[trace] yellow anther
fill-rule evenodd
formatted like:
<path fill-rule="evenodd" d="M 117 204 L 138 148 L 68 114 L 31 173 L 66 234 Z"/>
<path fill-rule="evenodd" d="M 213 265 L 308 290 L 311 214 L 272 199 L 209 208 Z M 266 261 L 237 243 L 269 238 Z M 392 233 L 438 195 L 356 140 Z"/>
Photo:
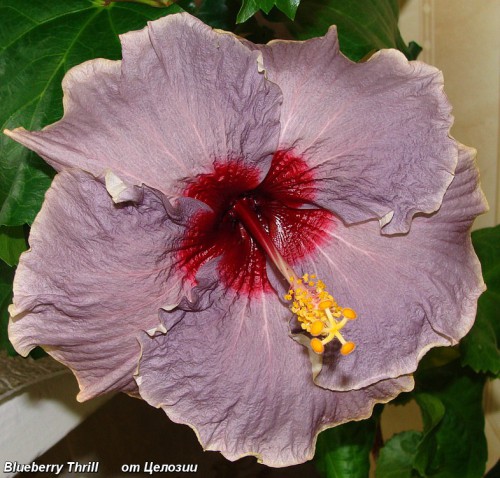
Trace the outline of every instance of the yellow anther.
<path fill-rule="evenodd" d="M 347 343 L 343 344 L 340 351 L 342 355 L 347 355 L 351 353 L 355 348 L 355 344 L 352 342 L 345 342 Z"/>
<path fill-rule="evenodd" d="M 297 317 L 302 329 L 313 336 L 310 343 L 312 350 L 318 354 L 323 354 L 326 344 L 335 339 L 341 343 L 341 354 L 346 355 L 355 350 L 355 343 L 346 341 L 340 332 L 349 320 L 357 318 L 354 309 L 339 307 L 333 296 L 327 291 L 325 283 L 320 280 L 316 280 L 316 276 L 306 273 L 300 279 L 296 276 L 291 277 L 289 292 L 284 295 L 285 299 L 292 302 L 290 309 Z"/>
<path fill-rule="evenodd" d="M 324 328 L 324 323 L 319 320 L 317 320 L 313 322 L 310 327 L 310 333 L 312 336 L 316 336 L 320 335 Z"/>
<path fill-rule="evenodd" d="M 342 312 L 343 316 L 348 319 L 353 320 L 351 319 L 356 319 L 357 316 L 355 311 L 353 309 L 349 308 L 344 308 Z"/>
<path fill-rule="evenodd" d="M 318 304 L 318 308 L 322 310 L 324 310 L 333 307 L 334 304 L 332 300 L 323 300 Z"/>
<path fill-rule="evenodd" d="M 313 338 L 310 342 L 311 347 L 314 352 L 318 354 L 322 354 L 324 351 L 324 346 L 322 342 L 317 338 Z"/>

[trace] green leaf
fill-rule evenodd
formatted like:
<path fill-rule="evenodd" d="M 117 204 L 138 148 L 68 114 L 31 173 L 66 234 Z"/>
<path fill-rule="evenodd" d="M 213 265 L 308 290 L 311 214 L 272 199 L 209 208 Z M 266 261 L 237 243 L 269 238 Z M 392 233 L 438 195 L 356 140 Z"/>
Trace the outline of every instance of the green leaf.
<path fill-rule="evenodd" d="M 276 5 L 278 9 L 282 11 L 286 16 L 292 20 L 294 20 L 296 13 L 300 3 L 300 0 L 276 0 Z"/>
<path fill-rule="evenodd" d="M 408 431 L 391 438 L 381 450 L 376 466 L 376 478 L 413 478 L 417 477 L 432 478 L 481 478 L 484 473 L 487 455 L 486 442 L 484 434 L 484 417 L 482 409 L 482 396 L 485 379 L 484 375 L 476 375 L 470 368 L 461 366 L 458 359 L 441 366 L 432 368 L 428 365 L 435 361 L 435 357 L 430 360 L 423 360 L 424 367 L 420 367 L 415 375 L 416 385 L 413 395 L 420 407 L 424 425 L 424 432 Z"/>
<path fill-rule="evenodd" d="M 242 23 L 246 21 L 260 10 L 268 14 L 274 5 L 290 19 L 294 20 L 298 8 L 301 0 L 243 0 L 240 10 L 237 17 L 237 23 Z"/>
<path fill-rule="evenodd" d="M 329 478 L 366 478 L 369 473 L 370 464 L 369 457 L 370 451 L 374 443 L 376 429 L 379 418 L 379 413 L 377 413 L 369 419 L 357 422 L 351 422 L 324 431 L 318 437 L 316 452 L 314 460 L 317 467 L 321 474 Z"/>
<path fill-rule="evenodd" d="M 424 432 L 428 433 L 434 429 L 441 421 L 445 413 L 445 407 L 439 398 L 427 393 L 420 393 L 415 395 L 415 398 L 421 410 L 424 427 Z"/>
<path fill-rule="evenodd" d="M 13 267 L 9 267 L 0 260 L 0 350 L 6 350 L 9 355 L 14 356 L 18 355 L 11 343 L 8 337 L 8 327 L 9 317 L 8 306 L 12 303 L 13 293 L 13 287 L 12 287 L 15 270 Z M 37 347 L 30 352 L 29 356 L 36 359 L 48 355 L 39 347 Z"/>
<path fill-rule="evenodd" d="M 446 410 L 442 401 L 437 397 L 430 394 L 422 393 L 415 395 L 415 399 L 420 407 L 424 425 L 424 433 L 416 454 L 414 458 L 413 466 L 423 475 L 425 475 L 425 471 L 429 463 L 433 459 L 434 451 L 437 446 L 436 434 L 432 433 L 436 426 L 440 423 L 444 416 Z"/>
<path fill-rule="evenodd" d="M 397 0 L 361 0 L 353 1 L 331 0 L 304 0 L 300 3 L 294 23 L 289 26 L 291 30 L 297 38 L 302 40 L 318 36 L 324 35 L 332 24 L 337 25 L 341 52 L 354 61 L 358 61 L 375 51 L 385 48 L 396 48 L 403 52 L 409 59 L 415 59 L 421 49 L 414 42 L 410 46 L 406 45 L 401 36 L 398 26 L 399 9 Z"/>
<path fill-rule="evenodd" d="M 475 323 L 468 335 L 461 341 L 462 363 L 469 366 L 477 372 L 486 372 L 498 377 L 500 370 L 500 353 L 498 345 L 500 337 L 500 323 L 499 319 L 500 301 L 500 226 L 478 230 L 472 233 L 472 238 L 475 250 L 481 262 L 484 280 L 487 286 L 487 291 L 483 293 L 478 302 L 478 309 Z"/>
<path fill-rule="evenodd" d="M 423 476 L 427 478 L 479 478 L 483 476 L 487 455 L 486 440 L 484 434 L 484 417 L 482 407 L 482 398 L 485 376 L 475 374 L 468 368 L 462 368 L 457 360 L 440 368 L 418 371 L 416 375 L 416 399 L 421 408 L 424 420 L 424 436 L 418 447 L 418 451 L 414 461 L 414 467 Z"/>
<path fill-rule="evenodd" d="M 8 338 L 7 327 L 9 318 L 8 307 L 12 301 L 12 285 L 14 274 L 14 268 L 8 267 L 7 265 L 0 261 L 0 350 L 6 350 L 11 355 L 17 355 Z"/>
<path fill-rule="evenodd" d="M 27 243 L 25 238 L 25 234 L 23 226 L 10 227 L 6 226 L 0 226 L 0 259 L 1 259 L 10 266 L 17 265 L 20 254 L 27 249 Z"/>
<path fill-rule="evenodd" d="M 393 436 L 381 450 L 376 466 L 376 478 L 412 478 L 418 476 L 414 470 L 413 463 L 417 452 L 418 446 L 422 438 L 423 433 L 411 430 L 403 432 Z"/>
<path fill-rule="evenodd" d="M 179 11 L 180 7 L 174 6 L 163 9 L 128 3 L 114 3 L 105 7 L 92 0 L 73 0 L 69 1 L 53 0 L 0 0 L 0 15 L 2 22 L 0 33 L 0 95 L 2 102 L 0 113 L 0 131 L 22 126 L 28 129 L 38 129 L 59 119 L 62 115 L 62 96 L 61 81 L 65 73 L 73 66 L 89 59 L 100 57 L 118 60 L 121 56 L 118 34 L 144 27 L 147 21 Z M 32 222 L 41 205 L 44 195 L 54 173 L 40 158 L 4 135 L 0 135 L 0 224 L 16 226 Z"/>
<path fill-rule="evenodd" d="M 265 13 L 269 13 L 272 8 L 275 4 L 275 0 L 243 0 L 240 10 L 237 16 L 237 23 L 242 23 L 246 21 L 256 13 L 260 10 L 264 11 Z"/>

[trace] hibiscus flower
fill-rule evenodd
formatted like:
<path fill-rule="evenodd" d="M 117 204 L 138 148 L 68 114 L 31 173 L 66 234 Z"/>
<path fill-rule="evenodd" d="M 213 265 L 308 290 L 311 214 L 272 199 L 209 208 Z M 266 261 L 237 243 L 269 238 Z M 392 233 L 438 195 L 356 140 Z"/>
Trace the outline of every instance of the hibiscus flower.
<path fill-rule="evenodd" d="M 38 345 L 73 370 L 80 384 L 80 401 L 111 391 L 126 391 L 164 409 L 172 420 L 193 426 L 204 448 L 219 451 L 232 460 L 251 453 L 270 466 L 285 466 L 311 459 L 317 434 L 325 428 L 370 416 L 375 403 L 386 402 L 414 386 L 411 374 L 429 347 L 455 344 L 473 324 L 477 299 L 484 288 L 479 264 L 470 242 L 470 223 L 486 209 L 471 151 L 448 136 L 452 121 L 439 70 L 419 62 L 409 62 L 396 50 L 379 51 L 364 63 L 354 64 L 339 53 L 336 30 L 306 42 L 277 41 L 257 46 L 225 32 L 215 31 L 185 13 L 151 22 L 144 30 L 122 35 L 123 61 L 93 60 L 70 70 L 63 81 L 65 117 L 37 133 L 20 128 L 5 133 L 38 153 L 59 172 L 33 225 L 29 251 L 22 255 L 15 280 L 9 332 L 15 348 L 24 355 Z"/>

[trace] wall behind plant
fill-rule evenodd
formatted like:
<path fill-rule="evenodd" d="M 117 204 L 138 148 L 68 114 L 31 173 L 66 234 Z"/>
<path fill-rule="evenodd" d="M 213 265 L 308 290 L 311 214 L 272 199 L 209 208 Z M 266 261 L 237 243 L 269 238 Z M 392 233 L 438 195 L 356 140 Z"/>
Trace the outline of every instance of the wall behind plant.
<path fill-rule="evenodd" d="M 500 223 L 500 64 L 498 54 L 500 50 L 500 34 L 498 28 L 500 21 L 500 2 L 496 0 L 400 0 L 400 27 L 403 38 L 412 38 L 424 48 L 418 59 L 434 65 L 443 71 L 445 80 L 445 90 L 454 108 L 455 123 L 451 132 L 458 140 L 479 150 L 477 160 L 481 175 L 482 186 L 489 203 L 490 211 L 476 220 L 475 229 L 487 227 Z M 486 432 L 488 443 L 488 469 L 500 458 L 500 381 L 487 383 L 485 398 L 486 420 Z M 398 424 L 393 422 L 394 430 L 399 431 Z M 391 419 L 383 421 L 390 427 Z"/>

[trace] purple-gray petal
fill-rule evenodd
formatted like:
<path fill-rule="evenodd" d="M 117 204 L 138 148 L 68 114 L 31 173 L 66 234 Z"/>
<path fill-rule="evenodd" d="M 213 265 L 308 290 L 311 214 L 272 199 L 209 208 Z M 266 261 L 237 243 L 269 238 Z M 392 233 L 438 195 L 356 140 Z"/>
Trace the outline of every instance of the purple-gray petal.
<path fill-rule="evenodd" d="M 115 205 L 103 182 L 80 170 L 67 170 L 57 175 L 31 230 L 30 241 L 31 249 L 22 255 L 14 282 L 14 298 L 9 326 L 10 339 L 19 353 L 26 355 L 33 347 L 40 345 L 50 354 L 73 370 L 80 384 L 79 400 L 84 400 L 111 390 L 135 391 L 133 376 L 137 366 L 140 352 L 137 336 L 142 330 L 152 333 L 161 325 L 158 313 L 161 306 L 173 306 L 181 301 L 185 287 L 181 274 L 175 267 L 175 254 L 171 252 L 179 245 L 184 229 L 179 216 L 183 215 L 186 221 L 199 205 L 188 199 L 177 206 L 170 205 L 159 192 L 143 186 L 140 202 Z"/>
<path fill-rule="evenodd" d="M 99 177 L 108 167 L 126 182 L 138 185 L 144 183 L 167 194 L 175 193 L 175 181 L 209 170 L 215 160 L 241 159 L 254 166 L 265 176 L 279 139 L 281 94 L 279 88 L 257 71 L 260 53 L 248 49 L 232 35 L 215 31 L 190 15 L 184 13 L 168 16 L 149 24 L 145 29 L 125 34 L 122 38 L 123 62 L 100 59 L 87 62 L 70 70 L 63 81 L 65 115 L 62 120 L 37 132 L 29 132 L 21 128 L 5 132 L 12 138 L 37 152 L 58 171 L 68 167 L 79 167 Z"/>
<path fill-rule="evenodd" d="M 350 61 L 339 52 L 336 30 L 333 26 L 325 36 L 303 42 L 275 41 L 266 46 L 258 46 L 264 57 L 264 67 L 268 78 L 278 84 L 284 93 L 281 121 L 280 149 L 291 149 L 309 164 L 316 179 L 317 194 L 316 203 L 338 215 L 346 222 L 353 223 L 375 218 L 380 219 L 385 234 L 406 232 L 410 226 L 412 216 L 419 212 L 431 213 L 439 208 L 444 194 L 452 179 L 457 160 L 457 145 L 448 135 L 453 120 L 449 103 L 442 90 L 443 84 L 442 74 L 437 69 L 420 62 L 408 62 L 402 53 L 395 50 L 384 50 L 375 54 L 366 62 L 357 64 Z"/>
<path fill-rule="evenodd" d="M 143 334 L 141 339 L 142 355 L 137 378 L 140 395 L 153 406 L 162 408 L 173 421 L 187 424 L 194 428 L 204 449 L 221 451 L 228 459 L 235 460 L 245 455 L 254 455 L 265 464 L 278 467 L 296 464 L 313 458 L 316 435 L 326 428 L 351 420 L 358 420 L 369 416 L 375 403 L 389 401 L 402 391 L 410 390 L 413 386 L 413 379 L 407 376 L 381 382 L 366 389 L 350 392 L 333 392 L 319 387 L 313 383 L 309 360 L 305 347 L 295 342 L 289 335 L 288 322 L 290 313 L 275 294 L 259 295 L 250 299 L 229 292 L 218 286 L 213 286 L 212 297 L 217 297 L 209 308 L 198 312 L 174 310 L 167 333 L 153 338 Z"/>
<path fill-rule="evenodd" d="M 478 174 L 474 162 L 474 150 L 460 146 L 456 175 L 445 196 L 440 210 L 432 215 L 419 215 L 414 218 L 409 233 L 396 236 L 381 236 L 377 221 L 346 227 L 339 220 L 328 234 L 328 242 L 318 245 L 318 252 L 310 256 L 299 268 L 303 272 L 316 273 L 328 286 L 329 291 L 335 296 L 340 306 L 353 308 L 359 317 L 346 325 L 342 332 L 345 338 L 358 344 L 356 350 L 344 358 L 338 351 L 338 342 L 329 345 L 323 359 L 323 368 L 315 380 L 320 386 L 334 390 L 347 390 L 364 387 L 385 379 L 411 373 L 417 368 L 418 361 L 432 347 L 454 345 L 468 332 L 475 318 L 478 297 L 485 289 L 480 265 L 471 243 L 470 230 L 473 219 L 486 210 L 486 203 L 478 184 Z"/>

